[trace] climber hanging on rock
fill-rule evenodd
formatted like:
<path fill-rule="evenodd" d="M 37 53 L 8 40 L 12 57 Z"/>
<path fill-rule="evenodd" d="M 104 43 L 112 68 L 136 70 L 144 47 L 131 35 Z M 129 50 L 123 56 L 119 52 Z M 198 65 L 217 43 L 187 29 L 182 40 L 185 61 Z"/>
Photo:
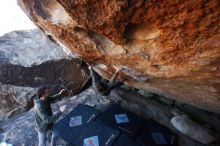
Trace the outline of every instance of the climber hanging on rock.
<path fill-rule="evenodd" d="M 47 141 L 46 135 L 47 131 L 51 130 L 54 122 L 58 119 L 58 117 L 62 115 L 62 112 L 59 112 L 54 115 L 53 115 L 52 111 L 51 106 L 50 104 L 55 100 L 60 98 L 64 95 L 66 90 L 64 89 L 61 90 L 58 94 L 51 96 L 49 96 L 49 92 L 48 87 L 44 86 L 43 86 L 38 89 L 37 90 L 35 98 L 34 96 L 34 101 L 35 119 L 35 126 L 38 133 L 39 142 L 38 146 L 46 146 L 46 139 Z M 52 131 L 51 146 L 55 146 L 56 138 L 58 134 L 54 131 Z"/>
<path fill-rule="evenodd" d="M 113 75 L 111 79 L 109 81 L 101 78 L 101 76 L 100 76 L 95 72 L 91 66 L 89 66 L 90 73 L 92 77 L 92 84 L 96 91 L 98 91 L 101 95 L 106 96 L 110 94 L 111 90 L 112 90 L 124 84 L 125 79 L 121 82 L 115 82 L 116 79 L 119 73 L 122 69 L 123 68 L 118 67 L 116 71 Z"/>

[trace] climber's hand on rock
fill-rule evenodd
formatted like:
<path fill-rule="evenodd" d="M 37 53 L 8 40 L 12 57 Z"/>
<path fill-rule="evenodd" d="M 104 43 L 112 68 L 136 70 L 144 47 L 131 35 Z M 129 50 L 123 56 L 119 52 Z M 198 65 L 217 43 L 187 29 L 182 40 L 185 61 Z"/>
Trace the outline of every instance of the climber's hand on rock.
<path fill-rule="evenodd" d="M 62 89 L 59 93 L 61 95 L 63 95 L 66 91 L 66 89 Z"/>
<path fill-rule="evenodd" d="M 90 70 L 93 68 L 89 65 L 88 69 L 89 67 L 89 71 Z"/>
<path fill-rule="evenodd" d="M 117 67 L 116 70 L 116 72 L 118 72 L 122 70 L 122 67 Z"/>

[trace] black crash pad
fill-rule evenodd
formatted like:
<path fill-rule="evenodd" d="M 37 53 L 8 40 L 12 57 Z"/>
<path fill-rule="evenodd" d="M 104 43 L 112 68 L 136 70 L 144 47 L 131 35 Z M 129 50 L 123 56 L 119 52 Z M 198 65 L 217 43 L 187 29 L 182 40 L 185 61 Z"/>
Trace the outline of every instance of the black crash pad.
<path fill-rule="evenodd" d="M 122 134 L 124 135 L 121 135 L 117 141 L 112 145 L 114 146 L 141 146 L 139 143 L 130 137 L 126 135 Z"/>
<path fill-rule="evenodd" d="M 57 131 L 62 139 L 68 143 L 72 142 L 74 140 L 79 137 L 79 136 L 89 124 L 91 122 L 99 115 L 99 111 L 98 111 L 92 107 L 85 105 L 79 104 L 76 108 L 71 111 L 70 113 L 57 123 L 54 125 L 53 130 Z"/>
<path fill-rule="evenodd" d="M 153 120 L 149 120 L 147 123 L 146 127 L 137 138 L 137 141 L 144 146 L 177 146 L 177 139 L 176 135 L 172 133 L 169 129 L 161 125 L 155 121 Z"/>
<path fill-rule="evenodd" d="M 120 132 L 119 131 L 104 125 L 95 121 L 93 121 L 84 131 L 76 141 L 71 144 L 71 146 L 97 146 L 97 142 L 99 146 L 111 146 L 118 137 Z"/>
<path fill-rule="evenodd" d="M 128 111 L 119 107 L 118 105 L 113 105 L 110 107 L 97 118 L 97 121 L 101 122 L 107 125 L 117 129 L 124 133 L 134 138 L 135 138 L 143 127 L 144 127 L 145 121 L 144 119 L 136 115 L 135 115 Z M 123 115 L 126 117 L 122 117 L 122 121 L 125 120 L 125 122 L 117 122 L 116 117 L 116 116 L 120 116 L 118 115 Z"/>

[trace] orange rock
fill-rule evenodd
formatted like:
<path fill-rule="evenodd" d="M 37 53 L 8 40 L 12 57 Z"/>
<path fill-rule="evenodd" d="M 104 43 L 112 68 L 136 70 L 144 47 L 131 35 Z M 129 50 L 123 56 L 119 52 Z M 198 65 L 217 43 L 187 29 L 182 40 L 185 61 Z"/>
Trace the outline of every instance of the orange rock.
<path fill-rule="evenodd" d="M 114 66 L 121 66 L 125 68 L 119 77 L 124 78 L 126 75 L 130 80 L 130 85 L 153 92 L 165 95 L 170 98 L 214 112 L 220 113 L 220 40 L 220 9 L 218 0 L 212 0 L 206 1 L 198 0 L 194 1 L 186 0 L 168 0 L 164 1 L 146 0 L 135 0 L 131 1 L 125 0 L 76 0 L 72 1 L 66 0 L 18 0 L 19 4 L 36 25 L 43 29 L 47 34 L 51 35 L 54 39 L 68 48 L 74 53 L 88 62 L 98 64 L 96 69 L 104 78 L 109 78 L 114 71 Z M 99 67 L 105 65 L 105 69 Z M 138 81 L 137 85 L 134 81 Z"/>

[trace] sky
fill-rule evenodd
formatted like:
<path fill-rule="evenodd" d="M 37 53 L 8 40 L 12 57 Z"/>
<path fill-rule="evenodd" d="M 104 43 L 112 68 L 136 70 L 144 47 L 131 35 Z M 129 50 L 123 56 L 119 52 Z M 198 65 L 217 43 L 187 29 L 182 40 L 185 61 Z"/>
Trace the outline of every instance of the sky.
<path fill-rule="evenodd" d="M 0 36 L 4 35 L 6 33 L 16 30 L 24 30 L 36 28 L 36 27 L 32 22 L 22 10 L 17 4 L 17 0 L 0 0 L 0 19 L 1 17 L 0 24 Z"/>

